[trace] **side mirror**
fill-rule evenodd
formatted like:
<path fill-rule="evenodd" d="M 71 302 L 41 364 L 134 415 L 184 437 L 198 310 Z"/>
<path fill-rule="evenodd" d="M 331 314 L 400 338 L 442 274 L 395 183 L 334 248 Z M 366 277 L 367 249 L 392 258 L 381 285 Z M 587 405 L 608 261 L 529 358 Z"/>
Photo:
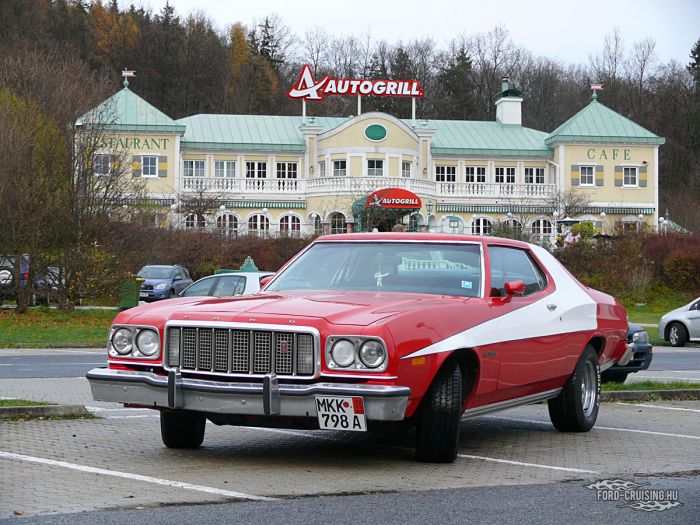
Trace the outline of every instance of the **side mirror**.
<path fill-rule="evenodd" d="M 508 296 L 523 294 L 525 291 L 525 284 L 523 280 L 512 281 L 506 282 L 504 287 L 507 295 Z"/>
<path fill-rule="evenodd" d="M 274 277 L 274 275 L 268 275 L 270 276 L 266 276 L 261 279 L 260 280 L 260 287 L 261 289 L 269 283 Z"/>

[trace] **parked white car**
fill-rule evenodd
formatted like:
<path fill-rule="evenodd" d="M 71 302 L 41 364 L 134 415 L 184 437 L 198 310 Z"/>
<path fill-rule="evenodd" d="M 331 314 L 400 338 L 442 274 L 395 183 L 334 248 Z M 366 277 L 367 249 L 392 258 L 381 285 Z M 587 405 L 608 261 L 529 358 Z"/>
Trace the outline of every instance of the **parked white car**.
<path fill-rule="evenodd" d="M 682 347 L 688 342 L 700 342 L 700 297 L 696 299 L 684 306 L 667 313 L 661 317 L 658 327 L 659 336 L 670 343 L 673 347 Z"/>
<path fill-rule="evenodd" d="M 260 281 L 265 277 L 274 275 L 274 272 L 239 272 L 221 273 L 205 277 L 195 282 L 181 292 L 179 297 L 213 296 L 218 297 L 222 297 L 253 294 L 258 292 L 261 288 Z"/>

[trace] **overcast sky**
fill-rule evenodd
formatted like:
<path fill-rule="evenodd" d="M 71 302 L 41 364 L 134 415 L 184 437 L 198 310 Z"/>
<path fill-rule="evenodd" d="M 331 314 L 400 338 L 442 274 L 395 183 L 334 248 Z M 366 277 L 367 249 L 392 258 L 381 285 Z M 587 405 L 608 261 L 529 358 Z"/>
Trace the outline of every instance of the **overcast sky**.
<path fill-rule="evenodd" d="M 336 35 L 365 35 L 369 31 L 373 40 L 385 39 L 391 42 L 432 36 L 441 48 L 452 38 L 462 33 L 485 32 L 502 23 L 507 28 L 515 42 L 536 54 L 575 63 L 587 63 L 590 54 L 600 52 L 605 34 L 618 26 L 628 48 L 634 41 L 649 37 L 656 41 L 657 57 L 663 62 L 674 59 L 684 64 L 688 63 L 690 49 L 700 36 L 700 0 L 492 0 L 405 0 L 401 1 L 377 0 L 326 1 L 316 0 L 169 0 L 181 16 L 201 10 L 222 29 L 237 21 L 247 25 L 272 13 L 277 13 L 296 35 L 300 36 L 317 25 Z M 159 12 L 167 0 L 119 0 L 122 7 L 134 3 Z"/>

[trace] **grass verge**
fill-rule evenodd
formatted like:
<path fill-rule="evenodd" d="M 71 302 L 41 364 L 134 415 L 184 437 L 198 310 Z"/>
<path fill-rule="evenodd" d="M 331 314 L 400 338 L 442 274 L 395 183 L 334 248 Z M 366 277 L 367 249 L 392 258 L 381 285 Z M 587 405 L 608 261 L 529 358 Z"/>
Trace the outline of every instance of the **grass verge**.
<path fill-rule="evenodd" d="M 0 408 L 8 407 L 27 406 L 37 406 L 52 405 L 56 403 L 43 402 L 33 401 L 18 399 L 0 399 Z"/>
<path fill-rule="evenodd" d="M 625 306 L 628 313 L 628 317 L 631 322 L 639 323 L 658 324 L 660 318 L 663 314 L 689 303 L 694 297 L 687 293 L 679 293 L 663 287 L 649 301 L 643 304 L 639 303 L 625 302 Z"/>
<path fill-rule="evenodd" d="M 0 310 L 0 347 L 11 347 L 17 344 L 34 345 L 38 347 L 77 344 L 82 344 L 100 346 L 104 345 L 109 327 L 116 314 L 114 311 L 96 310 L 63 311 L 40 308 L 31 310 L 24 314 L 17 314 L 12 310 Z"/>
<path fill-rule="evenodd" d="M 674 381 L 666 382 L 648 380 L 634 381 L 622 383 L 610 382 L 602 384 L 602 391 L 619 391 L 642 390 L 673 390 L 696 389 L 700 389 L 700 383 L 694 383 L 683 381 Z"/>

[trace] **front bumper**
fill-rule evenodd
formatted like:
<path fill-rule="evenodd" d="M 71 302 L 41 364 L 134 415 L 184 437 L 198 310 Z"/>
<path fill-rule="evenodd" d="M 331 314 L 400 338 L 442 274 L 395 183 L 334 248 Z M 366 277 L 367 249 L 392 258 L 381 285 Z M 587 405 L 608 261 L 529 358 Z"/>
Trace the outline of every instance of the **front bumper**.
<path fill-rule="evenodd" d="M 167 376 L 141 371 L 130 371 L 94 368 L 85 375 L 89 381 L 94 399 L 98 401 L 116 402 L 155 408 L 181 409 L 208 413 L 250 415 L 272 415 L 296 417 L 317 417 L 315 397 L 320 395 L 327 396 L 361 396 L 364 401 L 367 420 L 384 421 L 399 421 L 403 419 L 410 394 L 409 387 L 338 383 L 280 384 L 274 374 L 267 375 L 261 383 L 235 382 L 224 382 L 184 378 L 178 370 L 171 370 Z"/>
<path fill-rule="evenodd" d="M 647 343 L 640 344 L 638 343 L 628 343 L 627 350 L 617 363 L 610 369 L 619 372 L 635 372 L 645 370 L 650 366 L 653 357 L 652 346 Z"/>

